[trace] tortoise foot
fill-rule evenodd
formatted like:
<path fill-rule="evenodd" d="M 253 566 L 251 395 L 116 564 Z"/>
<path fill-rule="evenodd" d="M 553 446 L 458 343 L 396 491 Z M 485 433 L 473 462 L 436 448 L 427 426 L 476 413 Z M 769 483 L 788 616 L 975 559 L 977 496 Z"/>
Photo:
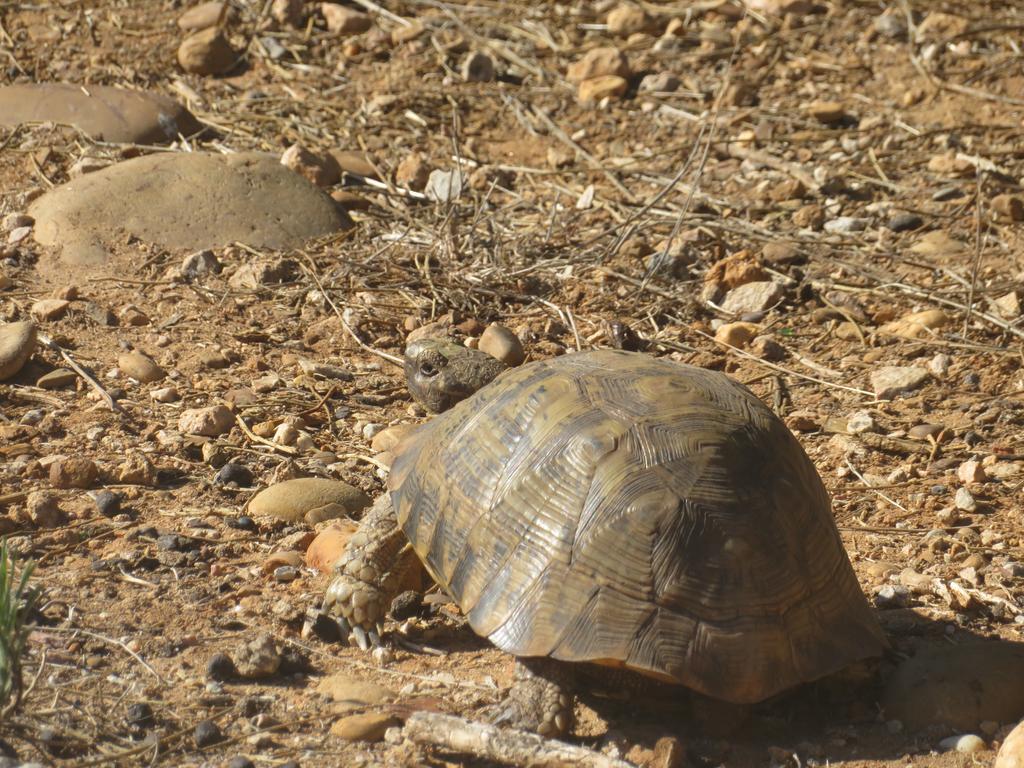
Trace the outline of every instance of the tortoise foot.
<path fill-rule="evenodd" d="M 334 577 L 324 597 L 320 612 L 336 622 L 342 639 L 365 650 L 381 645 L 384 618 L 402 582 L 402 577 L 417 560 L 400 529 L 389 496 L 384 493 L 364 516 L 359 528 L 348 542 L 345 550 L 334 565 Z"/>
<path fill-rule="evenodd" d="M 547 737 L 562 737 L 571 731 L 574 721 L 574 697 L 554 675 L 549 674 L 553 665 L 540 663 L 547 660 L 534 660 L 530 665 L 516 660 L 516 680 L 504 701 L 495 706 L 488 714 L 494 724 L 505 724 Z"/>
<path fill-rule="evenodd" d="M 342 639 L 365 650 L 381 645 L 381 635 L 383 631 L 383 620 L 388 604 L 387 595 L 370 581 L 364 580 L 347 573 L 339 573 L 328 588 L 324 601 L 322 611 L 335 621 Z"/>

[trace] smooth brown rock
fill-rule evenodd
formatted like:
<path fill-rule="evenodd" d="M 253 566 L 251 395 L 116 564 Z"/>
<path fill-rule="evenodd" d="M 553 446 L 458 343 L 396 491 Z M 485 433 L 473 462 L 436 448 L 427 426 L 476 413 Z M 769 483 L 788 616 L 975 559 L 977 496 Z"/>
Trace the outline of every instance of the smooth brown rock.
<path fill-rule="evenodd" d="M 30 320 L 0 325 L 0 381 L 8 379 L 17 374 L 31 356 L 35 348 L 36 342 L 36 324 Z"/>
<path fill-rule="evenodd" d="M 43 299 L 33 303 L 30 308 L 30 313 L 38 319 L 47 321 L 59 319 L 65 315 L 70 305 L 69 301 L 62 299 Z"/>
<path fill-rule="evenodd" d="M 52 189 L 32 203 L 29 210 L 36 221 L 34 236 L 40 244 L 60 247 L 60 260 L 55 264 L 52 255 L 41 256 L 40 267 L 66 276 L 68 270 L 120 272 L 111 259 L 107 243 L 128 235 L 169 249 L 202 250 L 240 242 L 259 248 L 295 248 L 307 240 L 352 226 L 352 220 L 324 193 L 297 174 L 281 166 L 274 155 L 259 153 L 220 154 L 196 152 L 155 154 L 128 160 Z"/>
<path fill-rule="evenodd" d="M 369 712 L 346 716 L 335 722 L 330 729 L 331 734 L 348 741 L 359 741 L 376 742 L 382 740 L 387 729 L 401 724 L 400 720 L 394 716 L 382 713 Z"/>
<path fill-rule="evenodd" d="M 318 533 L 309 545 L 305 554 L 307 566 L 323 573 L 330 573 L 347 545 L 348 541 L 357 529 L 357 524 L 350 520 L 340 519 Z"/>
<path fill-rule="evenodd" d="M 1001 194 L 993 198 L 991 202 L 992 209 L 996 214 L 998 219 L 1005 222 L 1017 222 L 1024 221 L 1024 197 L 1012 194 Z"/>
<path fill-rule="evenodd" d="M 497 323 L 492 323 L 484 331 L 480 337 L 478 349 L 486 353 L 509 366 L 518 366 L 525 360 L 525 352 L 519 338 L 509 328 Z"/>
<path fill-rule="evenodd" d="M 229 432 L 235 421 L 233 413 L 225 405 L 217 405 L 211 407 L 185 410 L 181 413 L 178 423 L 178 428 L 182 433 L 214 437 Z"/>
<path fill-rule="evenodd" d="M 303 563 L 303 557 L 302 553 L 292 550 L 272 552 L 261 564 L 261 569 L 264 574 L 269 574 L 279 567 L 283 566 L 300 567 Z"/>
<path fill-rule="evenodd" d="M 1024 768 L 1024 721 L 1020 721 L 1003 742 L 997 755 L 993 768 Z"/>
<path fill-rule="evenodd" d="M 886 324 L 879 328 L 880 333 L 911 339 L 934 337 L 934 331 L 946 325 L 949 321 L 949 317 L 942 309 L 930 309 L 906 315 L 899 319 Z"/>
<path fill-rule="evenodd" d="M 320 4 L 320 9 L 326 23 L 328 31 L 341 36 L 348 36 L 360 34 L 369 30 L 373 24 L 372 18 L 367 14 L 338 4 L 325 2 Z"/>
<path fill-rule="evenodd" d="M 329 697 L 335 704 L 335 711 L 340 712 L 370 707 L 389 702 L 395 699 L 396 694 L 387 688 L 371 682 L 352 677 L 343 673 L 336 673 L 321 679 L 315 689 L 321 694 Z"/>
<path fill-rule="evenodd" d="M 623 53 L 614 47 L 594 48 L 588 52 L 579 60 L 568 67 L 566 78 L 571 82 L 579 84 L 588 79 L 604 76 L 617 76 L 621 78 L 628 78 L 630 74 L 629 64 Z"/>
<path fill-rule="evenodd" d="M 73 385 L 79 376 L 74 371 L 66 368 L 58 368 L 41 376 L 36 382 L 36 386 L 43 389 L 59 389 L 64 387 Z"/>
<path fill-rule="evenodd" d="M 229 9 L 226 3 L 215 0 L 198 4 L 188 9 L 178 18 L 177 25 L 184 31 L 196 31 L 219 25 Z"/>
<path fill-rule="evenodd" d="M 298 173 L 320 188 L 331 186 L 340 180 L 340 171 L 336 164 L 330 159 L 313 152 L 298 144 L 293 144 L 281 156 L 281 164 L 293 171 Z"/>
<path fill-rule="evenodd" d="M 608 75 L 591 78 L 583 81 L 578 85 L 578 100 L 583 104 L 598 102 L 605 98 L 611 98 L 616 99 L 622 97 L 628 89 L 628 82 L 625 78 L 614 75 Z"/>
<path fill-rule="evenodd" d="M 353 174 L 374 179 L 378 179 L 378 174 L 371 157 L 368 153 L 350 150 L 330 150 L 329 155 L 341 172 Z"/>
<path fill-rule="evenodd" d="M 177 138 L 178 134 L 189 136 L 199 132 L 203 127 L 190 112 L 174 101 L 162 95 L 99 85 L 83 86 L 59 83 L 11 85 L 0 87 L 0 125 L 7 127 L 26 122 L 53 122 L 73 125 L 95 139 L 116 142 L 147 144 L 166 143 Z"/>
<path fill-rule="evenodd" d="M 311 515 L 323 520 L 346 516 L 355 516 L 371 503 L 369 497 L 362 491 L 342 481 L 319 478 L 297 478 L 273 485 L 258 493 L 248 504 L 249 515 L 271 517 L 292 522 L 303 520 L 309 521 Z"/>
<path fill-rule="evenodd" d="M 144 383 L 149 383 L 161 380 L 166 376 L 166 372 L 148 356 L 139 352 L 127 352 L 118 357 L 118 368 L 126 375 Z"/>
<path fill-rule="evenodd" d="M 96 465 L 92 460 L 82 457 L 64 457 L 50 464 L 49 473 L 49 480 L 52 487 L 64 489 L 73 488 L 83 489 L 91 487 L 96 481 L 99 473 Z"/>
<path fill-rule="evenodd" d="M 910 730 L 939 725 L 966 731 L 975 730 L 983 720 L 1009 724 L 1024 717 L 1024 686 L 1018 683 L 1024 679 L 1024 644 L 1004 642 L 972 642 L 955 645 L 928 645 L 920 648 L 914 656 L 902 662 L 888 681 L 882 695 L 882 704 L 887 719 L 898 719 Z"/>
<path fill-rule="evenodd" d="M 759 328 L 756 324 L 744 322 L 725 323 L 718 328 L 715 334 L 715 340 L 720 343 L 733 347 L 742 348 L 746 347 L 753 338 L 757 335 Z"/>
<path fill-rule="evenodd" d="M 825 124 L 833 124 L 841 122 L 848 116 L 842 103 L 830 101 L 817 101 L 808 106 L 808 111 L 809 116 L 818 121 Z"/>
<path fill-rule="evenodd" d="M 218 27 L 211 27 L 195 33 L 184 39 L 178 48 L 177 57 L 179 65 L 187 72 L 200 75 L 217 75 L 226 73 L 236 65 L 239 56 Z"/>

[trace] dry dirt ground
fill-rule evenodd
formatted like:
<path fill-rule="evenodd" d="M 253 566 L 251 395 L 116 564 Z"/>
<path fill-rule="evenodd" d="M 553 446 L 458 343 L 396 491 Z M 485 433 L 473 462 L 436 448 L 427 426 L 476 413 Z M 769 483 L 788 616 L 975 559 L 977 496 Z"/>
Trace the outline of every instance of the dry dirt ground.
<path fill-rule="evenodd" d="M 625 346 L 728 372 L 766 399 L 798 434 L 833 495 L 835 517 L 860 580 L 894 643 L 890 667 L 923 645 L 957 647 L 975 638 L 1022 640 L 1024 599 L 1021 439 L 1024 328 L 1012 293 L 1021 291 L 1024 152 L 1024 15 L 1010 3 L 829 1 L 796 3 L 796 14 L 717 1 L 646 4 L 652 31 L 616 37 L 605 22 L 611 3 L 387 2 L 368 31 L 347 39 L 328 33 L 313 2 L 299 29 L 273 24 L 265 2 L 233 0 L 229 37 L 246 55 L 220 78 L 185 74 L 175 61 L 183 2 L 156 0 L 34 3 L 1 0 L 0 83 L 61 81 L 149 88 L 183 101 L 212 131 L 188 147 L 279 152 L 298 141 L 314 152 L 342 149 L 367 152 L 384 180 L 414 151 L 430 169 L 464 168 L 471 185 L 453 204 L 430 203 L 392 188 L 348 186 L 355 228 L 295 252 L 273 253 L 236 245 L 214 249 L 225 270 L 187 282 L 178 275 L 183 254 L 123 240 L 114 252 L 114 278 L 47 270 L 48 252 L 29 239 L 3 249 L 0 321 L 23 319 L 35 301 L 77 290 L 68 313 L 40 327 L 116 396 L 126 415 L 112 412 L 83 379 L 50 391 L 34 387 L 39 376 L 65 362 L 42 346 L 20 376 L 0 386 L 0 506 L 15 549 L 36 560 L 44 604 L 25 661 L 27 696 L 0 733 L 21 759 L 59 765 L 223 765 L 244 754 L 256 765 L 485 765 L 450 752 L 383 742 L 349 742 L 330 732 L 340 707 L 315 691 L 320 678 L 338 672 L 388 688 L 396 698 L 367 707 L 396 717 L 431 709 L 474 717 L 511 679 L 512 660 L 475 638 L 451 605 L 435 605 L 385 659 L 302 634 L 303 612 L 318 601 L 329 576 L 304 568 L 293 582 L 279 582 L 263 568 L 273 551 L 297 546 L 306 528 L 243 519 L 247 499 L 274 481 L 307 474 L 338 478 L 376 495 L 382 485 L 365 427 L 418 421 L 397 369 L 366 348 L 400 355 L 408 329 L 452 315 L 462 337 L 495 320 L 515 330 L 532 359 L 603 345 Z M 986 750 L 970 755 L 938 750 L 955 726 L 899 724 L 870 684 L 843 698 L 816 686 L 765 705 L 730 735 L 717 735 L 728 713 L 692 717 L 675 704 L 596 701 L 581 705 L 575 743 L 645 764 L 661 736 L 677 736 L 690 765 L 842 764 L 864 766 L 989 764 L 1011 718 L 985 725 Z M 0 215 L 19 212 L 84 157 L 110 161 L 148 150 L 105 145 L 51 125 L 0 130 Z M 277 450 L 239 430 L 203 441 L 176 434 L 180 411 L 226 401 L 249 425 L 290 420 L 312 439 L 316 451 Z M 25 492 L 50 489 L 46 463 L 56 455 L 89 457 L 104 473 L 90 490 L 56 490 L 67 519 L 46 529 L 27 518 Z M 629 61 L 628 91 L 605 102 L 581 104 L 566 69 L 593 47 L 617 45 Z M 210 682 L 207 664 L 266 631 L 285 654 L 283 669 L 267 680 Z M 171 373 L 180 401 L 155 402 L 150 385 L 108 375 L 125 349 L 144 350 Z M 713 281 L 748 281 L 751 275 L 782 287 L 767 307 L 727 312 Z M 885 366 L 920 367 L 928 376 L 893 399 L 878 399 L 872 376 Z M 294 263 L 282 281 L 238 289 L 229 278 L 246 264 L 271 265 L 285 257 Z M 497 73 L 491 82 L 465 82 L 461 63 L 474 51 L 489 56 Z M 141 452 L 155 468 L 136 483 L 117 483 L 118 468 Z M 105 488 L 122 494 L 122 513 L 104 518 L 89 494 Z M 252 470 L 248 485 L 214 482 L 227 458 Z M 225 741 L 199 748 L 193 730 L 204 719 L 217 723 Z M 333 380 L 298 366 L 301 359 L 333 364 L 352 376 Z M 645 75 L 674 73 L 676 90 L 647 93 Z M 720 324 L 740 320 L 757 327 L 729 329 L 735 349 L 714 341 Z M 923 325 L 893 329 L 891 322 L 928 309 Z M 253 383 L 273 372 L 281 385 L 254 393 Z M 1024 681 L 1002 678 L 1009 697 Z"/>

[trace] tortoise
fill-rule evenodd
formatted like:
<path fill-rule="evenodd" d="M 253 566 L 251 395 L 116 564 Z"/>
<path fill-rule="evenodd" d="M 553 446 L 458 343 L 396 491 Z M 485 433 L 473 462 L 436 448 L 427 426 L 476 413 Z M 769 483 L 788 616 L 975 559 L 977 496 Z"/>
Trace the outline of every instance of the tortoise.
<path fill-rule="evenodd" d="M 474 631 L 517 658 L 516 680 L 497 718 L 546 735 L 562 734 L 572 726 L 572 669 L 614 667 L 629 677 L 672 683 L 725 702 L 751 704 L 883 653 L 888 643 L 857 581 L 831 513 L 830 499 L 811 461 L 784 423 L 749 390 L 724 374 L 634 352 L 603 350 L 574 353 L 509 369 L 481 388 L 503 366 L 475 365 L 477 353 L 453 343 L 427 339 L 408 346 L 404 367 L 412 395 L 429 407 L 446 408 L 458 397 L 466 398 L 411 433 L 396 447 L 386 492 L 374 503 L 339 559 L 323 605 L 349 639 L 366 649 L 381 642 L 381 623 L 405 573 L 421 566 L 456 601 Z"/>

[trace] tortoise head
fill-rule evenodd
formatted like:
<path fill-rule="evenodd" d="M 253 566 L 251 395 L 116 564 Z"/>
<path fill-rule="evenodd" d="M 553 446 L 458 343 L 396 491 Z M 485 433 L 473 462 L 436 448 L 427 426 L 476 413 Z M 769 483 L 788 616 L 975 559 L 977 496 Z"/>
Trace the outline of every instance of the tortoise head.
<path fill-rule="evenodd" d="M 431 412 L 440 413 L 450 408 L 496 378 L 506 367 L 503 363 L 487 354 L 444 339 L 427 338 L 415 341 L 406 348 L 404 360 L 404 369 L 408 387 L 415 400 Z"/>

